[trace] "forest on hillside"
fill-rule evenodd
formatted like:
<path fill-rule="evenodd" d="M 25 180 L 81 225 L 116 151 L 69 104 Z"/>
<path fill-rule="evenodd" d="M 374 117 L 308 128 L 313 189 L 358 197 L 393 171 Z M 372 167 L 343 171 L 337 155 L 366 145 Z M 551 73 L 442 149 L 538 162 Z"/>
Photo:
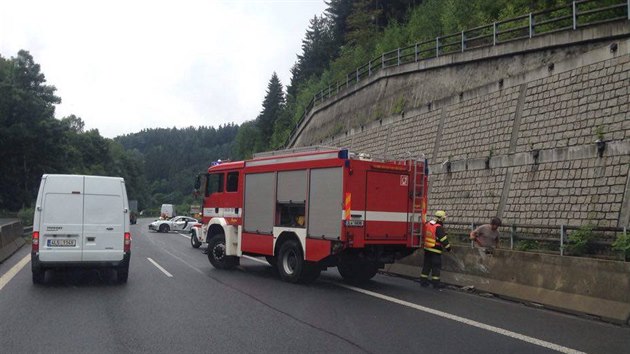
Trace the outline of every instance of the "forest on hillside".
<path fill-rule="evenodd" d="M 210 127 L 190 127 L 181 129 L 173 128 L 167 129 L 163 128 L 145 129 L 140 132 L 117 137 L 115 141 L 121 144 L 131 153 L 139 155 L 143 158 L 144 173 L 147 177 L 147 183 L 146 188 L 149 193 L 144 202 L 139 203 L 140 209 L 157 209 L 162 203 L 173 204 L 178 204 L 178 214 L 187 213 L 193 201 L 192 192 L 195 176 L 205 171 L 212 162 L 220 159 L 225 160 L 230 159 L 233 154 L 235 137 L 239 128 L 236 124 L 227 124 L 218 128 Z"/>
<path fill-rule="evenodd" d="M 55 95 L 55 86 L 47 84 L 44 74 L 29 52 L 22 49 L 15 58 L 0 57 L 0 176 L 0 214 L 21 210 L 27 216 L 32 210 L 41 175 L 45 173 L 67 173 L 121 176 L 126 180 L 130 199 L 138 200 L 141 209 L 156 209 L 162 203 L 180 204 L 183 209 L 192 202 L 191 191 L 195 175 L 204 171 L 211 162 L 220 159 L 248 159 L 256 152 L 282 148 L 315 93 L 386 51 L 443 35 L 531 12 L 568 4 L 569 0 L 328 0 L 325 12 L 312 18 L 302 41 L 302 48 L 291 70 L 291 80 L 285 87 L 275 72 L 271 74 L 259 114 L 241 125 L 231 124 L 217 127 L 161 128 L 149 129 L 111 139 L 103 138 L 96 129 L 85 130 L 83 120 L 74 114 L 57 120 L 53 113 L 61 98 Z M 617 3 L 621 0 L 595 0 L 594 6 Z"/>

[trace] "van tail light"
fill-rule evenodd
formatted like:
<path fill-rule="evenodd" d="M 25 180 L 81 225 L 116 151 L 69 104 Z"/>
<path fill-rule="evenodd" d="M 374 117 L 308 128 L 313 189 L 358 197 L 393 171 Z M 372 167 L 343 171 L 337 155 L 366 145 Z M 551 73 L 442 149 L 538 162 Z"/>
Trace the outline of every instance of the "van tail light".
<path fill-rule="evenodd" d="M 34 231 L 32 235 L 32 252 L 37 253 L 39 250 L 39 233 L 38 231 Z"/>
<path fill-rule="evenodd" d="M 124 235 L 124 252 L 126 253 L 130 252 L 131 246 L 131 235 L 129 232 L 125 232 Z"/>

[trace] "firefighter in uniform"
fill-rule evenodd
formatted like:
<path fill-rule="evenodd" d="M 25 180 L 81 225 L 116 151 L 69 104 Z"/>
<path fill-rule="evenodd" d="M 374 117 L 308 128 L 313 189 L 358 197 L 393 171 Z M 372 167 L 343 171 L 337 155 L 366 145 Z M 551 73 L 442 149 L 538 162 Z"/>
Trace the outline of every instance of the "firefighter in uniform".
<path fill-rule="evenodd" d="M 421 276 L 421 284 L 424 288 L 431 283 L 434 288 L 441 288 L 440 280 L 441 260 L 441 255 L 444 249 L 450 252 L 451 247 L 443 227 L 443 224 L 446 218 L 446 213 L 440 210 L 435 212 L 435 219 L 426 223 L 425 233 L 423 241 L 424 253 L 424 261 Z"/>

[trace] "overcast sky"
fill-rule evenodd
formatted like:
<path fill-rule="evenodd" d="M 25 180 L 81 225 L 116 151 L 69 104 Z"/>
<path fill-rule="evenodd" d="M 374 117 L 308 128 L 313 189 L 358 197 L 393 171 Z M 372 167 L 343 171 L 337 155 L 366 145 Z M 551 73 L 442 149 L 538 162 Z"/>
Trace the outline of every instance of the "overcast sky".
<path fill-rule="evenodd" d="M 120 1 L 0 0 L 0 55 L 6 58 L 15 57 L 20 49 L 28 50 L 41 67 L 49 85 L 54 85 L 62 102 L 56 109 L 57 119 L 74 113 L 85 121 L 87 129 L 97 128 L 103 136 L 110 138 L 148 128 L 164 127 L 215 126 L 231 122 L 239 123 L 254 119 L 259 114 L 269 80 L 275 70 L 284 86 L 290 83 L 290 69 L 301 50 L 301 43 L 310 20 L 315 15 L 321 15 L 326 7 L 324 0 L 180 0 L 176 1 L 136 0 Z"/>

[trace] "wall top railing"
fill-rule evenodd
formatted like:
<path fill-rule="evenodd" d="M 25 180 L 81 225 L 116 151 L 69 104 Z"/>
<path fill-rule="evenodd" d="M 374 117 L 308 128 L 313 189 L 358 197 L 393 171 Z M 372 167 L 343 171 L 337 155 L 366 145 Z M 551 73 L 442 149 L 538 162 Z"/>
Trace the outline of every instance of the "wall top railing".
<path fill-rule="evenodd" d="M 286 148 L 297 133 L 298 129 L 315 105 L 337 94 L 342 90 L 358 84 L 362 80 L 369 78 L 382 69 L 439 57 L 449 54 L 462 53 L 470 50 L 493 46 L 519 40 L 529 39 L 539 36 L 562 31 L 575 30 L 589 26 L 622 20 L 630 20 L 630 0 L 582 0 L 570 2 L 566 5 L 531 13 L 481 26 L 417 43 L 403 48 L 399 48 L 384 53 L 346 75 L 344 80 L 329 84 L 328 87 L 315 94 L 307 106 L 285 142 Z"/>
<path fill-rule="evenodd" d="M 610 234 L 615 233 L 619 233 L 626 234 L 629 230 L 624 227 L 601 227 L 589 225 L 576 226 L 574 225 L 546 225 L 524 224 L 503 224 L 499 229 L 501 235 L 500 239 L 509 239 L 510 243 L 509 249 L 514 250 L 516 241 L 539 241 L 551 243 L 559 243 L 558 249 L 547 249 L 547 251 L 557 252 L 563 257 L 570 243 L 569 235 L 568 231 L 573 230 L 573 231 L 584 230 L 588 233 L 592 233 L 593 237 L 588 242 L 593 245 L 603 246 L 609 250 L 612 244 Z M 487 222 L 446 222 L 445 227 L 448 231 L 450 225 L 453 232 L 460 231 L 470 232 L 480 225 L 487 224 Z M 608 238 L 595 237 L 597 233 L 601 234 L 608 233 Z M 451 226 L 463 226 L 463 228 L 454 228 Z M 532 230 L 527 233 L 526 230 Z M 533 248 L 531 251 L 536 252 Z"/>

